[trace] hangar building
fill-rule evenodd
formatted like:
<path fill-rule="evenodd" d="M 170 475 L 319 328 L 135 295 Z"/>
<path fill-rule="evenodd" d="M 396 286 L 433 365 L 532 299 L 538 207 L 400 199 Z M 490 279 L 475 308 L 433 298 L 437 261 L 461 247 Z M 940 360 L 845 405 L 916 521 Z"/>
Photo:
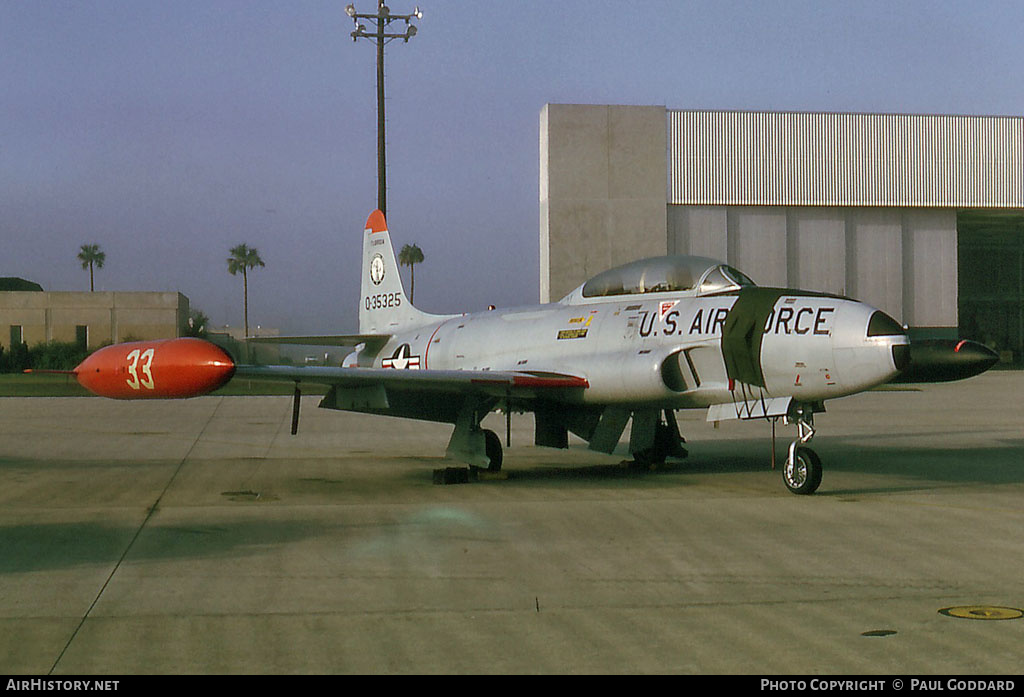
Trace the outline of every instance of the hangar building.
<path fill-rule="evenodd" d="M 850 296 L 877 306 L 910 326 L 912 334 L 980 339 L 1000 352 L 1004 361 L 1020 362 L 1024 351 L 1024 117 L 667 110 L 661 106 L 547 105 L 540 117 L 540 301 L 556 301 L 595 273 L 634 259 L 665 254 L 694 254 L 722 259 L 766 286 L 798 287 Z"/>

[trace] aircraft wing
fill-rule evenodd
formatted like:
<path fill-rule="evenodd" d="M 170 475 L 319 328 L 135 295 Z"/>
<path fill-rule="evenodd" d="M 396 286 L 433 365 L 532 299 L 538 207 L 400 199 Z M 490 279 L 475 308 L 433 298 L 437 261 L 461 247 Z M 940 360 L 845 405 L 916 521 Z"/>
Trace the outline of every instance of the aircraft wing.
<path fill-rule="evenodd" d="M 404 370 L 385 368 L 237 365 L 234 375 L 296 382 L 296 398 L 293 410 L 292 433 L 297 432 L 298 410 L 298 395 L 301 382 L 331 386 L 319 406 L 326 408 L 453 423 L 482 409 L 486 412 L 499 401 L 530 402 L 543 398 L 557 402 L 561 396 L 588 388 L 590 383 L 583 377 L 556 373 L 532 373 L 513 371 L 430 370 Z"/>
<path fill-rule="evenodd" d="M 96 351 L 72 371 L 79 383 L 95 394 L 116 399 L 157 399 L 194 397 L 214 391 L 235 376 L 324 385 L 331 387 L 323 406 L 337 409 L 369 410 L 379 413 L 399 412 L 412 417 L 446 420 L 451 410 L 468 401 L 481 404 L 511 398 L 528 400 L 542 394 L 557 398 L 558 392 L 586 390 L 590 385 L 586 378 L 569 374 L 526 371 L 448 370 L 238 364 L 221 348 L 207 341 L 184 337 L 180 338 L 115 344 Z M 353 335 L 362 339 L 375 338 L 370 335 Z"/>
<path fill-rule="evenodd" d="M 380 386 L 388 390 L 466 393 L 503 397 L 510 394 L 519 397 L 556 390 L 588 388 L 589 384 L 585 378 L 561 373 L 510 371 L 435 370 L 398 370 L 387 368 L 296 366 L 270 366 L 236 365 L 235 377 L 250 377 L 326 385 L 343 389 L 349 388 L 356 389 Z"/>

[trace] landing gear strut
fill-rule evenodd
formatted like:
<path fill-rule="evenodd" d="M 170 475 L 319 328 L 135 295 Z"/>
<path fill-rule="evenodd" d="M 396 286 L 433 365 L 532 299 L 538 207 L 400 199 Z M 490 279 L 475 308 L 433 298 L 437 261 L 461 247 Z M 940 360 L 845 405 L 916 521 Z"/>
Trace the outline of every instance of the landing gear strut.
<path fill-rule="evenodd" d="M 446 451 L 446 457 L 465 463 L 471 467 L 496 472 L 500 471 L 503 457 L 501 442 L 497 434 L 490 430 L 481 428 L 481 422 L 493 406 L 492 402 L 479 399 L 466 399 L 461 406 L 455 421 L 455 426 Z"/>
<path fill-rule="evenodd" d="M 810 448 L 805 446 L 813 437 L 815 433 L 813 422 L 813 408 L 808 405 L 797 405 L 786 418 L 787 422 L 795 423 L 798 430 L 798 436 L 789 446 L 788 454 L 783 470 L 783 479 L 786 486 L 792 493 L 800 495 L 809 495 L 814 493 L 820 485 L 822 477 L 822 467 L 820 457 Z"/>
<path fill-rule="evenodd" d="M 496 433 L 487 429 L 481 429 L 478 425 L 468 426 L 464 432 L 457 426 L 448 448 L 447 457 L 465 462 L 469 467 L 450 467 L 434 470 L 434 484 L 459 484 L 477 480 L 480 472 L 485 471 L 495 474 L 499 473 L 502 467 L 503 453 L 500 439 Z"/>
<path fill-rule="evenodd" d="M 496 433 L 488 429 L 484 429 L 483 432 L 485 439 L 485 451 L 488 462 L 487 470 L 491 472 L 498 472 L 502 469 L 503 453 L 500 439 Z"/>
<path fill-rule="evenodd" d="M 681 436 L 672 410 L 664 409 L 664 419 L 659 418 L 654 428 L 654 442 L 650 448 L 632 453 L 634 458 L 632 465 L 637 468 L 646 469 L 654 465 L 665 463 L 666 457 L 683 458 L 687 457 L 688 452 L 683 446 L 685 439 Z"/>

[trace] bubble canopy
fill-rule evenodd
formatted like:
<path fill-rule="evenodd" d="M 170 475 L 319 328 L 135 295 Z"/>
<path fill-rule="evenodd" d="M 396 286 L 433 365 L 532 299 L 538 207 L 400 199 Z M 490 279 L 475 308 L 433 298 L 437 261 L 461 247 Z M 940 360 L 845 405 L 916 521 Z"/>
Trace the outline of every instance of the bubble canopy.
<path fill-rule="evenodd" d="M 585 283 L 582 288 L 583 297 L 592 298 L 667 292 L 694 291 L 701 295 L 710 294 L 756 285 L 750 278 L 736 269 L 711 258 L 691 256 L 668 256 L 643 259 L 610 269 L 597 275 Z"/>

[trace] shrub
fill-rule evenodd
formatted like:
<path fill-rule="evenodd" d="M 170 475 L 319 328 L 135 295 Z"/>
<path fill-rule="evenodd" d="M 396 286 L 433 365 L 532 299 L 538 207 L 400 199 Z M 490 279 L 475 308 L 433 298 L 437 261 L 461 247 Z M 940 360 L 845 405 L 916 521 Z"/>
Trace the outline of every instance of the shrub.
<path fill-rule="evenodd" d="M 52 341 L 35 345 L 28 351 L 30 367 L 34 369 L 47 370 L 71 370 L 89 355 L 90 351 L 76 342 L 62 342 Z"/>
<path fill-rule="evenodd" d="M 7 350 L 0 349 L 0 373 L 15 373 L 22 372 L 27 369 L 50 370 L 72 370 L 91 352 L 76 342 L 62 342 L 52 341 L 38 344 L 30 348 L 23 343 L 13 346 Z"/>
<path fill-rule="evenodd" d="M 5 351 L 0 348 L 0 372 L 9 373 L 22 372 L 27 368 L 31 367 L 28 347 L 23 343 L 14 345 Z"/>

